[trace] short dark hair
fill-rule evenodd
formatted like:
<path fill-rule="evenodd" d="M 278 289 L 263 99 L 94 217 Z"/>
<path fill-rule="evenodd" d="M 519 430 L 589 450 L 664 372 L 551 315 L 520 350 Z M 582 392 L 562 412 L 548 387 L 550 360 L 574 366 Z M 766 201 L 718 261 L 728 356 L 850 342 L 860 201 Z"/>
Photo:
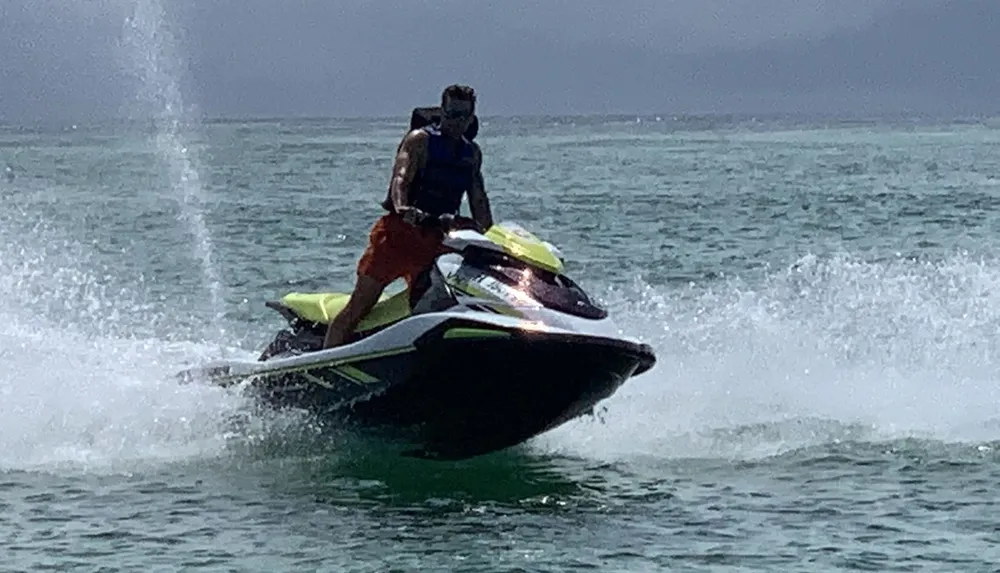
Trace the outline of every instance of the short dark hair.
<path fill-rule="evenodd" d="M 442 107 L 448 99 L 454 100 L 469 101 L 475 106 L 476 102 L 476 96 L 475 91 L 471 86 L 456 84 L 448 86 L 443 90 L 441 98 Z"/>

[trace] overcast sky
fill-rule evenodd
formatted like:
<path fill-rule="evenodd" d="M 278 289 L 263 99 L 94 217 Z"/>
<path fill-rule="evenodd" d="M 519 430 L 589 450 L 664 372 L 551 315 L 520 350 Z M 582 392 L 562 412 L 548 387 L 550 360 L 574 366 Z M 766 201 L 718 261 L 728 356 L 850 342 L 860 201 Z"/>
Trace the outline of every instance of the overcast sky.
<path fill-rule="evenodd" d="M 71 120 L 80 122 L 135 112 L 136 87 L 128 67 L 137 49 L 123 42 L 125 21 L 139 3 L 158 2 L 181 37 L 178 46 L 183 97 L 209 116 L 402 115 L 415 106 L 435 103 L 443 85 L 457 81 L 473 84 L 480 93 L 482 114 L 623 112 L 638 113 L 827 111 L 856 113 L 912 110 L 945 112 L 999 111 L 1000 68 L 993 64 L 1000 49 L 1000 2 L 993 0 L 493 0 L 0 0 L 0 121 Z"/>

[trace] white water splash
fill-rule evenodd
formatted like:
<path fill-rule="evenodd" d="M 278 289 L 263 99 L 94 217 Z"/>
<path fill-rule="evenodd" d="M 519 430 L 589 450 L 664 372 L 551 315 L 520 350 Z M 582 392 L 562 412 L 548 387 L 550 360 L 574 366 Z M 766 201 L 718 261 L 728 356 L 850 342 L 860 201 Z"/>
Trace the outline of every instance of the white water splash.
<path fill-rule="evenodd" d="M 964 442 L 1000 440 L 1000 263 L 958 256 L 936 263 L 897 260 L 873 263 L 846 256 L 823 260 L 810 256 L 754 285 L 737 279 L 703 288 L 677 289 L 637 284 L 636 290 L 612 292 L 611 305 L 625 331 L 646 338 L 657 350 L 658 364 L 653 371 L 630 382 L 606 403 L 605 424 L 583 421 L 569 424 L 535 441 L 537 447 L 605 458 L 637 456 L 670 457 L 754 457 L 841 440 L 876 440 L 912 437 Z"/>
<path fill-rule="evenodd" d="M 111 291 L 105 290 L 106 271 L 96 264 L 90 250 L 42 222 L 35 224 L 21 220 L 16 224 L 0 226 L 0 388 L 0 470 L 51 470 L 68 466 L 77 471 L 129 471 L 144 464 L 223 455 L 227 450 L 227 416 L 244 411 L 245 399 L 205 385 L 179 385 L 173 374 L 191 364 L 217 357 L 222 349 L 210 343 L 171 343 L 156 336 L 152 325 L 164 322 L 137 292 L 126 289 Z M 171 323 L 170 327 L 184 331 L 183 325 Z"/>

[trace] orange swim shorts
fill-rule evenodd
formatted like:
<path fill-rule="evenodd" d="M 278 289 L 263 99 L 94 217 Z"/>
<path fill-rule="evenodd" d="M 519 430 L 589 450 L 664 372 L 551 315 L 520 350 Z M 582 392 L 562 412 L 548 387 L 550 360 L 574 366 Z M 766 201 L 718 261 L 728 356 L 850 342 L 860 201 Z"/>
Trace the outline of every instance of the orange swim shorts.
<path fill-rule="evenodd" d="M 404 221 L 401 216 L 389 213 L 377 220 L 370 233 L 368 246 L 360 258 L 357 269 L 358 275 L 373 278 L 385 286 L 399 278 L 404 278 L 410 287 L 419 274 L 432 263 L 436 257 L 445 250 L 442 246 L 443 234 L 438 230 L 416 227 Z"/>

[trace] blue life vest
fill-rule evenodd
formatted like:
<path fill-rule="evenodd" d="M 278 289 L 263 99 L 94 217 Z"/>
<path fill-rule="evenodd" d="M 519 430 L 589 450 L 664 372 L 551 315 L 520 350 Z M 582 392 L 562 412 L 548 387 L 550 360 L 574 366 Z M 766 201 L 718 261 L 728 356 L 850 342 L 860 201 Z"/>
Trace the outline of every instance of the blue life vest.
<path fill-rule="evenodd" d="M 471 189 L 474 184 L 476 175 L 476 146 L 465 137 L 456 140 L 443 135 L 435 124 L 421 128 L 428 134 L 426 162 L 415 176 L 410 185 L 408 195 L 410 204 L 432 216 L 439 216 L 443 214 L 458 214 L 464 194 Z M 391 197 L 383 205 L 392 212 Z"/>

